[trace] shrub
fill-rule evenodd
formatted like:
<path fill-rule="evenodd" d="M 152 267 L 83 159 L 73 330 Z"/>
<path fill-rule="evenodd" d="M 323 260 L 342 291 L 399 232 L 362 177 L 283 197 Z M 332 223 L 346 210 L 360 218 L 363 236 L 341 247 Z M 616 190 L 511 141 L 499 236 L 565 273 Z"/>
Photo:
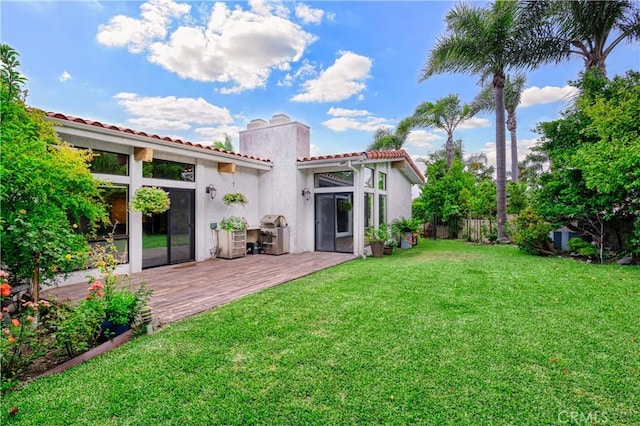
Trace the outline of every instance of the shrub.
<path fill-rule="evenodd" d="M 520 215 L 509 223 L 507 228 L 510 236 L 520 249 L 530 254 L 541 255 L 551 255 L 555 254 L 555 250 L 552 245 L 550 234 L 554 227 L 549 223 L 544 221 L 536 212 L 529 208 L 527 208 L 520 213 Z"/>
<path fill-rule="evenodd" d="M 570 239 L 567 244 L 569 250 L 582 256 L 591 258 L 595 258 L 599 257 L 598 249 L 595 246 L 579 237 L 575 237 Z"/>

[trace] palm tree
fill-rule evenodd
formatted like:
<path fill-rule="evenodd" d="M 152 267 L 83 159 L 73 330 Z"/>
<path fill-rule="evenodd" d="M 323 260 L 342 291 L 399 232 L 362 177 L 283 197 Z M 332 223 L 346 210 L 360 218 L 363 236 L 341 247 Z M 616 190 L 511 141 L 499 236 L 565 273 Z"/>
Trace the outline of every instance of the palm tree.
<path fill-rule="evenodd" d="M 505 113 L 504 91 L 506 70 L 512 68 L 529 69 L 556 58 L 546 37 L 540 37 L 540 27 L 532 27 L 533 23 L 521 19 L 521 9 L 518 2 L 499 0 L 486 7 L 474 4 L 459 4 L 449 11 L 445 19 L 447 26 L 446 33 L 438 38 L 435 45 L 431 50 L 419 81 L 423 81 L 437 74 L 452 72 L 469 73 L 479 75 L 482 83 L 491 79 L 495 97 L 496 133 L 497 216 L 499 241 L 508 241 L 504 228 L 506 221 Z"/>
<path fill-rule="evenodd" d="M 508 75 L 505 84 L 505 93 L 504 97 L 507 116 L 506 125 L 510 133 L 511 145 L 511 177 L 513 182 L 518 182 L 519 178 L 517 136 L 516 132 L 517 128 L 517 123 L 516 110 L 521 100 L 521 96 L 524 89 L 526 78 L 523 74 L 517 74 L 512 81 Z M 471 103 L 476 110 L 493 111 L 495 107 L 495 97 L 493 87 L 487 84 Z"/>
<path fill-rule="evenodd" d="M 445 147 L 447 155 L 446 160 L 447 168 L 450 168 L 454 157 L 454 145 L 453 132 L 463 121 L 474 116 L 477 111 L 467 104 L 461 105 L 458 95 L 453 94 L 439 99 L 435 102 L 425 102 L 421 104 L 416 108 L 413 116 L 409 118 L 408 122 L 412 128 L 419 127 L 434 127 L 446 131 L 447 135 L 447 139 Z"/>
<path fill-rule="evenodd" d="M 586 72 L 597 66 L 606 77 L 606 60 L 612 50 L 624 40 L 640 40 L 640 9 L 633 1 L 623 0 L 596 1 L 592 0 L 554 1 L 545 0 L 526 2 L 525 12 L 530 22 L 546 22 L 556 44 L 557 54 L 560 58 L 566 59 L 573 55 L 578 55 L 584 58 Z M 607 44 L 609 37 L 614 38 Z"/>
<path fill-rule="evenodd" d="M 372 143 L 367 148 L 368 151 L 379 151 L 398 150 L 402 148 L 406 140 L 411 129 L 411 120 L 410 119 L 404 119 L 399 123 L 394 131 L 388 128 L 378 128 L 375 133 Z"/>

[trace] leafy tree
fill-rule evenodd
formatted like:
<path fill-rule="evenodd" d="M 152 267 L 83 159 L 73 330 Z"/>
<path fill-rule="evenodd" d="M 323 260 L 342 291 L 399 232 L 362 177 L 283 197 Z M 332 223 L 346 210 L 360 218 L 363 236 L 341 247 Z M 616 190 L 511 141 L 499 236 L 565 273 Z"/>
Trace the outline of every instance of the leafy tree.
<path fill-rule="evenodd" d="M 596 67 L 606 76 L 606 60 L 614 48 L 626 39 L 630 41 L 640 39 L 640 10 L 635 1 L 623 0 L 594 1 L 590 0 L 558 1 L 543 0 L 526 2 L 525 14 L 530 22 L 543 22 L 546 30 L 551 31 L 552 38 L 558 58 L 566 59 L 573 55 L 580 55 L 585 61 L 585 71 L 589 71 Z"/>
<path fill-rule="evenodd" d="M 523 161 L 519 163 L 519 172 L 521 181 L 527 184 L 527 187 L 532 188 L 539 188 L 538 181 L 549 161 L 545 153 L 541 151 L 536 147 L 529 153 L 528 153 Z"/>
<path fill-rule="evenodd" d="M 224 141 L 218 141 L 214 142 L 212 146 L 215 148 L 222 149 L 228 151 L 233 152 L 234 150 L 230 135 L 229 135 L 225 133 L 224 136 Z"/>
<path fill-rule="evenodd" d="M 520 103 L 522 94 L 526 80 L 525 76 L 518 73 L 512 81 L 508 75 L 505 84 L 505 95 L 504 99 L 507 115 L 506 126 L 510 133 L 511 147 L 511 177 L 513 182 L 518 182 L 519 178 L 518 156 L 517 135 L 517 124 L 516 109 Z M 487 84 L 476 97 L 472 103 L 473 107 L 478 110 L 493 111 L 495 107 L 495 97 L 493 87 Z"/>
<path fill-rule="evenodd" d="M 488 165 L 488 159 L 486 153 L 477 153 L 468 156 L 465 161 L 465 166 L 467 170 L 475 176 L 478 181 L 486 179 L 492 180 L 495 170 L 493 166 Z"/>
<path fill-rule="evenodd" d="M 475 181 L 473 175 L 465 171 L 463 163 L 458 159 L 454 158 L 451 167 L 447 168 L 446 161 L 440 160 L 432 163 L 427 166 L 427 183 L 423 186 L 420 199 L 425 212 L 438 215 L 444 221 L 456 220 L 466 214 L 467 210 L 467 201 L 464 195 L 470 193 L 473 189 Z M 463 193 L 463 189 L 468 190 Z"/>
<path fill-rule="evenodd" d="M 619 237 L 626 245 L 628 252 L 640 254 L 638 219 L 640 215 L 640 130 L 637 124 L 640 120 L 640 72 L 630 72 L 624 77 L 616 77 L 611 81 L 606 80 L 599 72 L 588 72 L 577 85 L 582 91 L 575 107 L 563 112 L 563 119 L 540 124 L 538 131 L 544 136 L 541 150 L 550 158 L 550 172 L 543 175 L 540 180 L 541 188 L 536 195 L 537 210 L 550 222 L 566 225 L 591 236 L 603 252 L 607 227 L 619 230 L 630 229 Z"/>
<path fill-rule="evenodd" d="M 454 156 L 455 146 L 454 144 L 453 133 L 458 126 L 465 120 L 472 117 L 478 111 L 467 104 L 461 105 L 458 95 L 453 94 L 439 99 L 434 102 L 425 102 L 419 105 L 415 110 L 413 116 L 407 119 L 410 124 L 411 128 L 422 127 L 433 127 L 443 130 L 447 133 L 447 139 L 445 147 L 447 167 L 451 167 Z"/>
<path fill-rule="evenodd" d="M 24 78 L 20 77 L 16 68 L 19 64 L 17 51 L 6 45 L 1 45 L 2 70 L 0 104 L 2 132 L 0 136 L 2 148 L 0 166 L 0 200 L 2 207 L 0 222 L 0 237 L 2 241 L 2 265 L 7 267 L 16 281 L 32 282 L 32 296 L 37 301 L 40 283 L 53 280 L 57 273 L 63 273 L 84 265 L 88 251 L 87 239 L 79 232 L 81 220 L 94 224 L 107 221 L 105 205 L 101 202 L 99 182 L 93 178 L 88 168 L 92 153 L 86 150 L 76 150 L 58 139 L 52 123 L 46 121 L 41 111 L 27 108 L 20 97 L 23 92 Z"/>
<path fill-rule="evenodd" d="M 533 22 L 522 19 L 522 10 L 517 2 L 498 0 L 488 6 L 472 4 L 458 4 L 448 13 L 445 19 L 447 27 L 446 33 L 438 38 L 435 45 L 431 50 L 426 64 L 423 68 L 420 81 L 424 81 L 434 75 L 449 72 L 471 73 L 480 76 L 481 83 L 491 79 L 495 97 L 496 132 L 497 216 L 499 241 L 509 241 L 504 229 L 506 221 L 506 173 L 505 150 L 505 113 L 504 88 L 506 80 L 505 73 L 508 69 L 531 69 L 554 58 L 554 53 L 547 39 L 539 36 L 540 30 Z"/>

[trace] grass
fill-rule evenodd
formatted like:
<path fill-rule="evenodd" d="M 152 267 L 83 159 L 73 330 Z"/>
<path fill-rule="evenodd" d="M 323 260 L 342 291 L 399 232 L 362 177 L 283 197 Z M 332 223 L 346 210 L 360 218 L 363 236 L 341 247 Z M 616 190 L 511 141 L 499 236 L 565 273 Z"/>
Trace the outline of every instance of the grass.
<path fill-rule="evenodd" d="M 190 319 L 169 325 L 154 335 L 145 336 L 64 373 L 37 381 L 2 397 L 2 424 L 125 424 L 130 425 L 245 424 L 445 424 L 458 425 L 501 424 L 531 425 L 579 423 L 640 424 L 640 268 L 591 265 L 568 259 L 529 257 L 511 246 L 480 246 L 448 241 L 421 241 L 419 246 L 384 258 L 356 260 L 239 300 Z M 6 416 L 13 406 L 20 410 L 14 418 Z"/>

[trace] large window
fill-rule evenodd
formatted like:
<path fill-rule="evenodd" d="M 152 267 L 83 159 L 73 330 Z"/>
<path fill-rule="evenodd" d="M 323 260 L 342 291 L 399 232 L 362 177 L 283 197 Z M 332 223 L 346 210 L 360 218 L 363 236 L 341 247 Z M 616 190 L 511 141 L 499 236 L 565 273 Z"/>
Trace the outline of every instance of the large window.
<path fill-rule="evenodd" d="M 110 248 L 107 238 L 111 237 L 118 253 L 113 253 L 119 263 L 128 263 L 128 248 L 129 236 L 127 203 L 128 205 L 128 186 L 120 185 L 108 187 L 104 189 L 104 199 L 108 207 L 108 214 L 111 223 L 99 228 L 89 242 L 92 247 L 96 245 L 105 245 Z"/>
<path fill-rule="evenodd" d="M 336 187 L 353 186 L 354 180 L 354 175 L 353 171 L 339 171 L 341 172 L 336 172 L 316 173 L 314 176 L 314 180 L 315 188 L 332 187 Z"/>
<path fill-rule="evenodd" d="M 92 149 L 94 156 L 90 165 L 90 171 L 94 173 L 108 174 L 126 176 L 129 174 L 128 165 L 129 156 L 126 154 L 122 154 Z"/>
<path fill-rule="evenodd" d="M 143 165 L 143 177 L 182 181 L 195 181 L 195 176 L 194 172 L 195 168 L 194 164 L 181 163 L 165 160 L 155 159 L 151 162 L 145 162 Z"/>

